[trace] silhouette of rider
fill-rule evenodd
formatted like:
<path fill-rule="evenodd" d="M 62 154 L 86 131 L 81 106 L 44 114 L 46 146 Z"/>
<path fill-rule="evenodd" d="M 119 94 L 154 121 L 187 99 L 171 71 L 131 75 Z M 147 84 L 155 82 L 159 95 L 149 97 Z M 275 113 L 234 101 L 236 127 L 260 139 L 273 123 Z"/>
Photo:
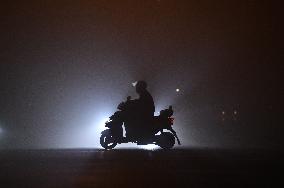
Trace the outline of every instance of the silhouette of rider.
<path fill-rule="evenodd" d="M 135 84 L 136 91 L 139 96 L 139 98 L 135 100 L 134 100 L 136 104 L 136 107 L 138 111 L 141 115 L 142 117 L 146 118 L 146 119 L 154 117 L 155 107 L 154 103 L 153 98 L 149 92 L 147 90 L 147 83 L 144 81 L 138 81 L 136 85 Z"/>
<path fill-rule="evenodd" d="M 135 113 L 136 124 L 139 131 L 139 135 L 143 137 L 147 137 L 151 131 L 151 126 L 155 110 L 155 107 L 153 98 L 147 89 L 147 83 L 144 81 L 138 81 L 135 86 L 136 87 L 136 91 L 140 98 L 133 100 L 133 102 Z"/>

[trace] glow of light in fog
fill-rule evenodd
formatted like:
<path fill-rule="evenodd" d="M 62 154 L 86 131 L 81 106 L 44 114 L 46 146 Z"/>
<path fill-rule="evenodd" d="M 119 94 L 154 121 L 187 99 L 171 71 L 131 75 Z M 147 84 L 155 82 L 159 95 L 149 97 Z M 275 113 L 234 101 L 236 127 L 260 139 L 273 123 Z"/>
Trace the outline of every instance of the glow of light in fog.
<path fill-rule="evenodd" d="M 74 147 L 100 147 L 99 138 L 100 140 L 101 132 L 106 129 L 108 129 L 105 127 L 105 123 L 108 119 L 109 121 L 108 115 L 104 114 L 98 114 L 97 116 L 92 119 L 90 117 L 90 125 L 86 124 L 86 127 L 79 132 L 76 132 L 79 134 L 74 135 L 74 139 L 75 139 L 72 145 Z"/>
<path fill-rule="evenodd" d="M 181 90 L 178 88 L 177 87 L 176 92 L 179 92 Z"/>
<path fill-rule="evenodd" d="M 85 116 L 79 118 L 75 117 L 73 121 L 70 123 L 70 127 L 76 127 L 76 129 L 74 128 L 69 131 L 71 132 L 66 133 L 66 135 L 64 139 L 62 139 L 62 144 L 60 145 L 65 145 L 66 147 L 79 148 L 101 148 L 100 144 L 100 140 L 101 132 L 106 129 L 107 129 L 105 126 L 105 122 L 109 120 L 109 116 L 113 115 L 112 114 L 112 111 L 106 108 L 100 107 L 95 108 L 97 109 L 89 109 L 84 112 Z M 80 125 L 81 126 L 76 126 L 76 125 Z"/>
<path fill-rule="evenodd" d="M 97 126 L 95 127 L 97 127 L 97 131 L 95 131 L 100 133 L 104 130 L 108 128 L 105 127 L 105 123 L 109 120 L 109 117 L 101 117 L 101 119 L 97 122 Z"/>

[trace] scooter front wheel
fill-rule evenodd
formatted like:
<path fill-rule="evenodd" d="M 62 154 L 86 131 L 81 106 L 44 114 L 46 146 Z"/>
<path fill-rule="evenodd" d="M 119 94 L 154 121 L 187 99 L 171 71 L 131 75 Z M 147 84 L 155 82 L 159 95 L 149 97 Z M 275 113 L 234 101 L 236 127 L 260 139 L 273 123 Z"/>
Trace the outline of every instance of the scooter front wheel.
<path fill-rule="evenodd" d="M 100 139 L 100 143 L 103 148 L 106 149 L 113 149 L 117 144 L 117 143 L 114 138 L 111 134 L 111 133 L 110 129 L 108 129 L 103 131 L 102 131 Z"/>

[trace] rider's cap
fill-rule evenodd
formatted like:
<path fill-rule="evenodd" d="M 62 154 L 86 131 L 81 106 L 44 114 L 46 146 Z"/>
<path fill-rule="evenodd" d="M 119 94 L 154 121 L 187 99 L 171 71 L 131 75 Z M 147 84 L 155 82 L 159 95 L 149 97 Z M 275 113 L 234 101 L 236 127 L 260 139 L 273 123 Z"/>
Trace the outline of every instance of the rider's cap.
<path fill-rule="evenodd" d="M 137 84 L 137 81 L 136 81 L 132 83 L 132 85 L 134 88 Z"/>

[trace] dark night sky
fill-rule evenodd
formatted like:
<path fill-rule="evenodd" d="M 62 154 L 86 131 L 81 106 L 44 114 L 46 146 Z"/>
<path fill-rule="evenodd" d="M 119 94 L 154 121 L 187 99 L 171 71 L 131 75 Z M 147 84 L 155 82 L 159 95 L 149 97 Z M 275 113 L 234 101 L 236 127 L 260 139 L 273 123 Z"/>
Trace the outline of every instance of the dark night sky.
<path fill-rule="evenodd" d="M 153 1 L 81 1 L 62 1 L 23 1 L 1 4 L 0 21 L 1 25 L 0 78 L 0 127 L 2 131 L 0 135 L 0 147 L 91 147 L 98 146 L 99 129 L 97 124 L 113 113 L 117 104 L 128 95 L 136 96 L 131 83 L 139 79 L 145 79 L 149 84 L 149 89 L 153 94 L 158 111 L 172 103 L 176 111 L 176 128 L 187 146 L 204 146 L 279 147 L 282 140 L 280 133 L 282 129 L 277 120 L 280 91 L 280 67 L 275 63 L 278 61 L 279 39 L 276 32 L 279 26 L 277 5 L 270 1 L 256 1 L 252 0 L 242 1 L 171 1 L 167 0 Z M 237 120 L 233 122 L 232 113 L 237 110 Z M 222 121 L 222 111 L 225 111 L 225 122 Z M 180 92 L 176 93 L 175 88 L 180 88 Z"/>

